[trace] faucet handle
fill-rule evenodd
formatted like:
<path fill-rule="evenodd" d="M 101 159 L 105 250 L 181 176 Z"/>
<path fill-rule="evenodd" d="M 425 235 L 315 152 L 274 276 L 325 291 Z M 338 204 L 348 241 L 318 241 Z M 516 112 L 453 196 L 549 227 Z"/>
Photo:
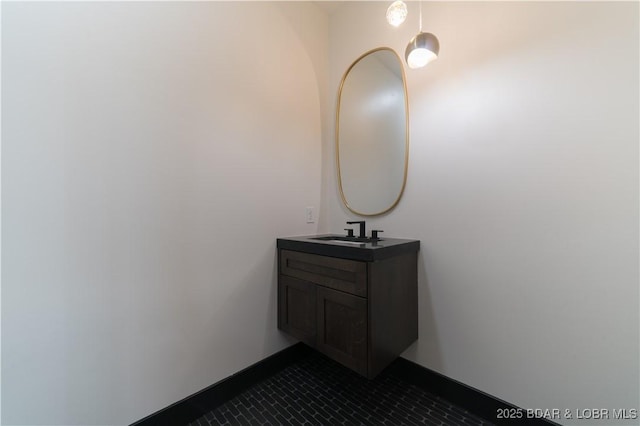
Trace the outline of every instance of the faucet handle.
<path fill-rule="evenodd" d="M 379 240 L 378 233 L 385 232 L 382 230 L 371 230 L 372 234 L 371 239 L 374 240 Z"/>
<path fill-rule="evenodd" d="M 343 230 L 347 231 L 347 237 L 354 237 L 354 230 L 350 228 L 346 228 Z"/>

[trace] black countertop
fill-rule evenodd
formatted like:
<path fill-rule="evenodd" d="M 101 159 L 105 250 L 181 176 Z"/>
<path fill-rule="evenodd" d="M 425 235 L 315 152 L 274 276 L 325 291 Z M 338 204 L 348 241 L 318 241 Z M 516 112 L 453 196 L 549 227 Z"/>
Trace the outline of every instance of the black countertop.
<path fill-rule="evenodd" d="M 325 240 L 320 240 L 316 238 L 334 237 L 339 238 L 344 236 L 332 234 L 321 234 L 323 235 L 300 236 L 280 238 L 277 239 L 277 248 L 340 258 L 364 261 L 375 261 L 395 256 L 404 253 L 419 251 L 420 245 L 420 240 L 388 238 L 384 237 L 377 241 L 360 242 L 358 243 L 343 241 Z"/>

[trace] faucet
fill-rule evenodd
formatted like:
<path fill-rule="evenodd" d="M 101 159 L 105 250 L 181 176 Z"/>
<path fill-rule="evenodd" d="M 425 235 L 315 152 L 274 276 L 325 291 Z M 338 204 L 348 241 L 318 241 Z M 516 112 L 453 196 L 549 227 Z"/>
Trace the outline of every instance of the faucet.
<path fill-rule="evenodd" d="M 359 224 L 360 229 L 359 232 L 359 238 L 366 238 L 365 221 L 348 221 L 345 223 L 350 224 Z"/>

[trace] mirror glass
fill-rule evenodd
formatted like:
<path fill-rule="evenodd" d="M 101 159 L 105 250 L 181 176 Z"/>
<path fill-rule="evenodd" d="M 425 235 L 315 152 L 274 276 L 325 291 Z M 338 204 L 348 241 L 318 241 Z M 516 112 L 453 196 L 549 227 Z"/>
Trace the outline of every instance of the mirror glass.
<path fill-rule="evenodd" d="M 336 120 L 336 151 L 339 187 L 342 199 L 348 209 L 359 215 L 370 216 L 386 213 L 397 204 L 403 192 L 406 180 L 408 156 L 408 103 L 404 70 L 400 57 L 391 48 L 378 48 L 364 54 L 351 65 L 343 77 L 339 91 Z"/>

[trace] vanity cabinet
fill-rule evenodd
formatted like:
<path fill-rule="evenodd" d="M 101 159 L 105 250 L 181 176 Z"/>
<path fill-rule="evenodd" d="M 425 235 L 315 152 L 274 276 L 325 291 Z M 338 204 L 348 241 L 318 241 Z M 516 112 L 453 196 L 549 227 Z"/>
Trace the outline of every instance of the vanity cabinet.
<path fill-rule="evenodd" d="M 413 342 L 417 339 L 418 324 L 417 299 L 417 252 L 419 245 L 414 243 L 412 249 L 387 252 L 379 251 L 377 257 L 332 250 L 326 246 L 320 247 L 290 244 L 278 239 L 278 328 L 297 338 L 331 358 L 366 377 L 373 378 Z M 342 257 L 331 256 L 337 253 Z"/>

